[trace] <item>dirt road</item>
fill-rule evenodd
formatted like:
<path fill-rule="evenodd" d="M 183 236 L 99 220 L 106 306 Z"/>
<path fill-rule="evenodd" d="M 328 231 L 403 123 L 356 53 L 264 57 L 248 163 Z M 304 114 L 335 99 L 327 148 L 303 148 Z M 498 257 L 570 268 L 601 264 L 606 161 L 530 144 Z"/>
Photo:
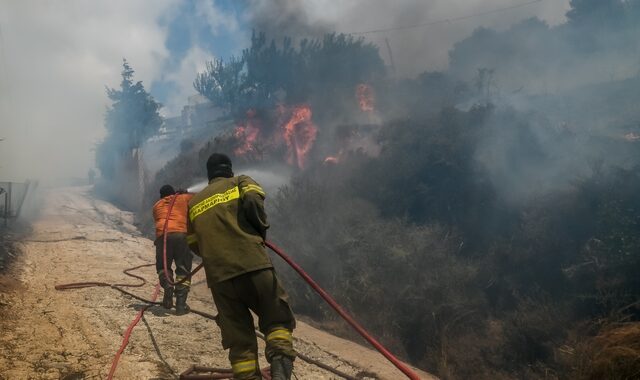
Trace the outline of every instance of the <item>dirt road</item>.
<path fill-rule="evenodd" d="M 62 292 L 54 289 L 56 284 L 84 281 L 99 281 L 112 283 L 136 282 L 122 273 L 123 269 L 155 261 L 153 242 L 143 237 L 132 224 L 133 217 L 110 204 L 91 197 L 86 186 L 47 190 L 40 215 L 33 223 L 33 232 L 18 244 L 20 256 L 9 275 L 17 280 L 13 290 L 0 298 L 0 313 L 4 318 L 0 322 L 0 379 L 105 379 L 113 357 L 121 342 L 124 331 L 144 303 L 109 288 L 89 288 Z M 221 347 L 218 327 L 214 322 L 193 314 L 178 317 L 159 306 L 151 306 L 134 331 L 131 340 L 120 361 L 115 377 L 119 379 L 174 379 L 192 364 L 214 367 L 228 367 L 227 354 Z M 296 349 L 341 371 L 364 378 L 399 379 L 405 378 L 378 353 L 300 323 L 296 333 Z M 215 309 L 204 280 L 204 273 L 195 276 L 189 302 L 192 307 L 213 314 Z M 339 377 L 297 359 L 295 370 L 298 379 L 335 379 Z M 143 287 L 129 289 L 132 293 L 149 299 L 157 281 L 154 268 L 143 268 L 137 272 L 149 282 Z M 363 373 L 372 373 L 376 376 L 365 377 Z M 262 356 L 260 365 L 267 366 Z M 421 372 L 424 379 L 432 378 Z"/>

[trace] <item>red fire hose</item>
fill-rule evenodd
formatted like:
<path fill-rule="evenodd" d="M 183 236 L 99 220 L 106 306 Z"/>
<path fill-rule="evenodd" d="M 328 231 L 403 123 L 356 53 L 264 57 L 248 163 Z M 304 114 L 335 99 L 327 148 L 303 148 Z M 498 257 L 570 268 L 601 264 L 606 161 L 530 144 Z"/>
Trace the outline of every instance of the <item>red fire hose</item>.
<path fill-rule="evenodd" d="M 152 304 L 148 304 L 140 309 L 134 320 L 132 321 L 125 332 L 121 345 L 114 358 L 107 377 L 108 380 L 112 379 L 117 367 L 120 358 L 124 350 L 128 344 L 133 329 L 141 319 L 144 313 Z M 159 293 L 160 285 L 156 284 L 151 300 L 153 302 L 155 302 L 157 298 Z"/>
<path fill-rule="evenodd" d="M 136 284 L 113 284 L 102 282 L 84 282 L 55 285 L 55 289 L 61 291 L 93 287 L 109 287 L 133 298 L 146 303 L 150 306 L 155 305 L 160 305 L 161 303 L 141 297 L 133 293 L 126 291 L 121 287 L 141 287 L 146 285 L 146 280 L 142 277 L 130 272 L 134 270 L 145 267 L 153 266 L 156 264 L 145 264 L 126 269 L 122 272 L 127 275 L 141 280 Z M 301 353 L 297 353 L 299 358 L 308 363 L 319 367 L 347 380 L 357 380 L 357 378 Z M 206 370 L 207 373 L 216 372 L 216 378 L 224 378 L 229 379 L 233 375 L 227 375 L 232 369 L 225 369 L 207 368 L 193 365 L 190 369 L 183 373 L 183 375 L 198 370 Z M 190 312 L 213 321 L 216 321 L 217 316 L 191 308 Z M 140 320 L 136 317 L 128 327 L 123 337 L 123 343 L 128 341 L 133 327 Z M 121 355 L 116 355 L 113 360 L 111 366 L 112 370 L 117 364 Z M 256 334 L 260 339 L 264 340 L 264 335 L 256 330 Z M 263 372 L 263 376 L 266 380 L 266 372 Z M 187 378 L 196 378 L 194 377 L 184 377 Z M 121 351 L 124 346 L 121 345 Z M 222 377 L 224 373 L 228 373 Z"/>
<path fill-rule="evenodd" d="M 417 374 L 410 369 L 374 338 L 361 326 L 322 288 L 295 262 L 279 248 L 269 241 L 265 241 L 265 245 L 277 254 L 288 264 L 322 297 L 337 313 L 378 351 L 411 380 L 420 380 Z M 153 293 L 151 302 L 140 310 L 136 317 L 128 327 L 124 335 L 121 346 L 114 358 L 107 379 L 112 379 L 121 355 L 127 345 L 133 329 L 142 317 L 146 309 L 156 302 L 160 286 L 157 284 Z M 163 271 L 168 282 L 172 285 L 180 284 L 190 278 L 203 267 L 202 263 L 195 268 L 188 276 L 174 283 L 169 276 L 167 266 L 167 254 L 166 245 L 168 221 L 177 196 L 175 194 L 171 200 L 163 228 Z M 118 287 L 123 286 L 136 287 L 143 286 L 145 281 L 142 277 L 127 273 L 131 270 L 146 266 L 150 266 L 154 264 L 146 264 L 125 270 L 126 274 L 142 280 L 142 283 L 133 285 L 125 284 L 111 284 L 100 282 L 88 282 L 59 285 L 54 287 L 59 290 L 73 289 L 94 286 L 109 286 L 128 294 L 133 295 Z"/>
<path fill-rule="evenodd" d="M 150 302 L 146 300 L 149 304 L 141 309 L 125 331 L 121 345 L 113 359 L 107 379 L 111 380 L 116 370 L 122 353 L 128 344 L 133 329 L 141 319 L 144 313 L 150 306 L 154 304 L 159 294 L 160 284 L 156 284 L 155 289 Z M 56 285 L 54 289 L 59 290 L 77 289 L 80 288 L 96 286 L 108 286 L 119 290 L 127 294 L 133 295 L 119 287 L 142 287 L 146 282 L 142 277 L 129 273 L 129 271 L 143 267 L 155 265 L 153 264 L 145 264 L 125 270 L 124 273 L 130 276 L 140 279 L 142 282 L 138 284 L 111 284 L 103 282 L 85 282 L 69 284 Z M 166 245 L 168 221 L 177 196 L 175 194 L 171 200 L 163 228 L 163 265 L 164 274 L 168 282 L 172 285 L 180 284 L 189 279 L 198 271 L 202 268 L 203 264 L 198 265 L 189 275 L 177 282 L 173 282 L 169 276 L 167 266 L 167 252 Z"/>
<path fill-rule="evenodd" d="M 387 359 L 410 379 L 415 380 L 420 380 L 418 376 L 374 338 L 361 326 L 322 288 L 295 262 L 280 249 L 268 241 L 264 241 L 266 245 L 284 260 L 335 310 L 338 314 Z M 171 200 L 165 221 L 163 231 L 163 266 L 165 277 L 170 284 L 179 284 L 185 281 L 203 267 L 202 263 L 192 271 L 190 275 L 175 283 L 172 282 L 169 276 L 167 266 L 166 244 L 167 238 L 167 229 L 168 223 L 177 195 L 174 195 Z"/>
<path fill-rule="evenodd" d="M 362 327 L 322 288 L 296 263 L 280 249 L 271 242 L 267 241 L 264 243 L 285 261 L 343 318 L 350 325 L 364 338 L 410 379 L 415 380 L 421 380 L 418 376 L 398 359 L 375 339 Z"/>
<path fill-rule="evenodd" d="M 140 297 L 121 288 L 124 287 L 141 287 L 146 284 L 146 280 L 142 277 L 129 272 L 137 269 L 156 265 L 154 264 L 144 264 L 123 270 L 126 275 L 139 279 L 141 281 L 136 284 L 128 284 L 124 283 L 118 284 L 111 284 L 104 282 L 82 282 L 66 284 L 61 284 L 55 285 L 55 289 L 60 291 L 98 286 L 99 287 L 110 287 L 135 298 L 139 299 L 148 303 L 148 305 L 144 306 L 138 313 L 136 317 L 130 324 L 124 334 L 122 342 L 120 347 L 112 361 L 109 373 L 107 377 L 108 380 L 112 379 L 122 353 L 128 344 L 133 329 L 141 319 L 146 309 L 153 305 L 157 298 L 159 291 L 159 284 L 156 284 L 154 292 L 150 301 Z"/>

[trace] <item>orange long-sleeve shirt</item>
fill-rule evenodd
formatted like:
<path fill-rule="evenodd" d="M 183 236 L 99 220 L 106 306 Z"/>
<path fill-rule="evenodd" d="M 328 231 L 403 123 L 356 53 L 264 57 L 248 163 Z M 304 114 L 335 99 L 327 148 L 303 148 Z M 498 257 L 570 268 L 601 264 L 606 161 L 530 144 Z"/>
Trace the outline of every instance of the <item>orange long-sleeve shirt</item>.
<path fill-rule="evenodd" d="M 167 226 L 167 233 L 176 232 L 187 233 L 188 202 L 193 196 L 193 194 L 186 194 L 180 194 L 172 195 L 162 198 L 155 203 L 153 207 L 153 215 L 155 223 L 156 237 L 162 236 L 165 222 L 166 221 L 171 201 L 174 196 L 176 197 Z"/>

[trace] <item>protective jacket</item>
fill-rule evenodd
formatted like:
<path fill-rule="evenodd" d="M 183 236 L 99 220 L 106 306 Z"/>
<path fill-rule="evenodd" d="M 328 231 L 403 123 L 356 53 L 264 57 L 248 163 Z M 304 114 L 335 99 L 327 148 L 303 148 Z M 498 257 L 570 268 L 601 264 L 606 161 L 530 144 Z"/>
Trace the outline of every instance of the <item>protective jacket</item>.
<path fill-rule="evenodd" d="M 162 236 L 165 222 L 166 220 L 172 198 L 177 197 L 173 206 L 167 227 L 167 233 L 171 233 L 175 232 L 186 233 L 188 228 L 187 213 L 189 200 L 193 197 L 193 194 L 177 194 L 164 197 L 156 202 L 153 207 L 153 215 L 155 223 L 156 237 Z"/>
<path fill-rule="evenodd" d="M 241 175 L 229 178 L 219 176 L 211 180 L 208 186 L 189 201 L 189 234 L 187 238 L 191 249 L 202 257 L 209 287 L 215 284 L 249 272 L 272 267 L 272 263 L 265 250 L 264 241 L 268 227 L 264 206 L 265 191 L 249 176 Z"/>

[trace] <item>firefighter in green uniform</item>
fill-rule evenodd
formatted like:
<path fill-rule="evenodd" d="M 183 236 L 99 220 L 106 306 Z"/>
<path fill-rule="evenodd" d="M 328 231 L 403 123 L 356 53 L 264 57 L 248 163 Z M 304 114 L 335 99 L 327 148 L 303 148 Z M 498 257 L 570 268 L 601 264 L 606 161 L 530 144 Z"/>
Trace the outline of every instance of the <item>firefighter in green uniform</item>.
<path fill-rule="evenodd" d="M 202 257 L 208 284 L 218 311 L 217 322 L 221 330 L 223 348 L 230 349 L 229 356 L 235 379 L 261 379 L 258 361 L 258 349 L 252 311 L 259 317 L 259 329 L 266 337 L 266 357 L 271 366 L 272 380 L 290 380 L 296 354 L 292 344 L 292 331 L 295 326 L 295 320 L 288 303 L 288 296 L 280 284 L 265 248 L 266 231 L 269 227 L 264 209 L 264 191 L 252 178 L 242 175 L 234 176 L 230 159 L 225 154 L 213 153 L 207 161 L 209 185 L 189 201 L 189 234 L 187 239 L 192 250 Z"/>

